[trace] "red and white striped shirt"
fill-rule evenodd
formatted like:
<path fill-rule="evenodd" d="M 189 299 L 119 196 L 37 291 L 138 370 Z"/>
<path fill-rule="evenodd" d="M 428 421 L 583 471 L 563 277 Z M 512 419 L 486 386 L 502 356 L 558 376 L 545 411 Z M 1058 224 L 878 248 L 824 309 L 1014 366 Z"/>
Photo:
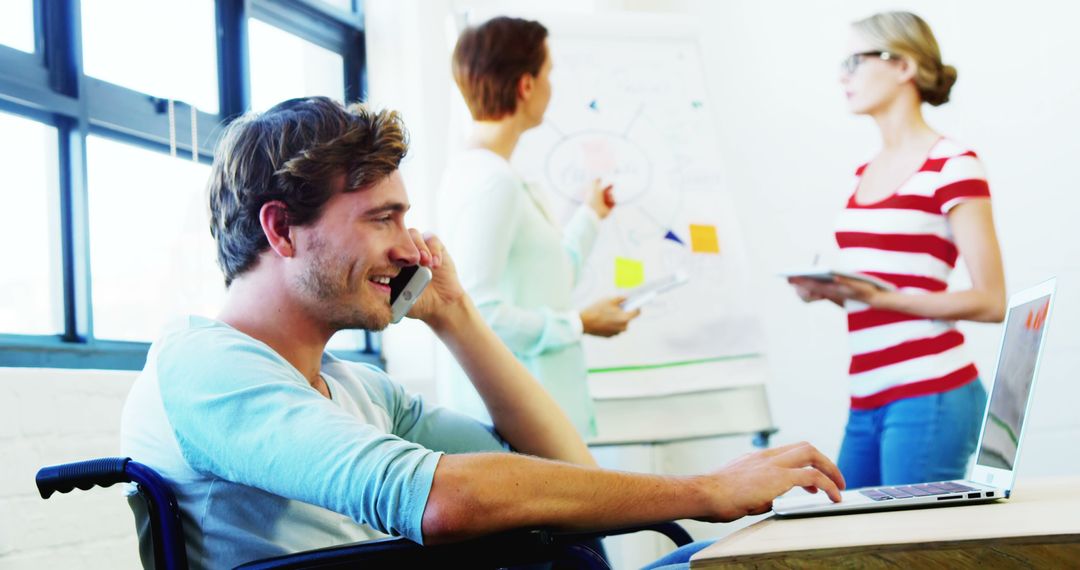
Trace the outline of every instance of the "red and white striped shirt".
<path fill-rule="evenodd" d="M 836 237 L 840 250 L 839 269 L 869 274 L 892 283 L 906 294 L 921 294 L 944 291 L 959 254 L 946 215 L 959 203 L 971 199 L 989 198 L 989 190 L 983 168 L 975 153 L 943 137 L 932 148 L 922 166 L 889 197 L 873 203 L 858 203 L 854 192 L 838 219 Z M 935 320 L 899 312 L 871 308 L 863 303 L 847 301 L 850 352 L 851 406 L 854 410 L 876 408 L 901 399 L 944 392 L 961 386 L 977 378 L 979 373 L 964 349 L 964 338 L 952 321 Z M 856 171 L 855 189 L 865 169 L 865 164 Z"/>

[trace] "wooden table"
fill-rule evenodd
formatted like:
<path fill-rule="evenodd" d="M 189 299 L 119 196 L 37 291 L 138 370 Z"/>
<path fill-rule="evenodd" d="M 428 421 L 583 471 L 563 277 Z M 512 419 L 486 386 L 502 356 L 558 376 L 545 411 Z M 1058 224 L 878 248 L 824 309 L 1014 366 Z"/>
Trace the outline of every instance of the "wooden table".
<path fill-rule="evenodd" d="M 690 568 L 1080 568 L 1080 477 L 1026 480 L 1022 478 L 1011 499 L 999 503 L 792 519 L 768 518 L 718 541 L 694 556 Z"/>

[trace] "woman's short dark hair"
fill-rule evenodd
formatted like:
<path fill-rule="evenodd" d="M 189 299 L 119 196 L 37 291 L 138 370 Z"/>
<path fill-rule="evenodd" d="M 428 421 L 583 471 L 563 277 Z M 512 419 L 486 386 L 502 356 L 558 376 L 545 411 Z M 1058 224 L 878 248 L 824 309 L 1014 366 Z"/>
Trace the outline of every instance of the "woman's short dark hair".
<path fill-rule="evenodd" d="M 398 112 L 385 110 L 375 112 L 360 103 L 347 107 L 325 96 L 286 100 L 263 113 L 250 113 L 238 118 L 226 128 L 217 147 L 208 187 L 211 233 L 216 241 L 218 260 L 228 286 L 239 275 L 254 266 L 260 253 L 269 247 L 259 220 L 261 207 L 271 200 L 284 202 L 290 225 L 302 226 L 317 221 L 325 204 L 335 193 L 330 181 L 344 173 L 346 181 L 345 192 L 364 190 L 394 172 L 407 152 L 407 134 Z"/>
<path fill-rule="evenodd" d="M 535 21 L 506 17 L 497 17 L 475 27 L 471 27 L 462 32 L 458 40 L 453 54 L 452 69 L 455 80 L 475 120 L 497 120 L 515 112 L 517 105 L 517 85 L 520 77 L 526 73 L 535 76 L 539 74 L 547 56 L 545 45 L 548 32 L 543 25 Z"/>

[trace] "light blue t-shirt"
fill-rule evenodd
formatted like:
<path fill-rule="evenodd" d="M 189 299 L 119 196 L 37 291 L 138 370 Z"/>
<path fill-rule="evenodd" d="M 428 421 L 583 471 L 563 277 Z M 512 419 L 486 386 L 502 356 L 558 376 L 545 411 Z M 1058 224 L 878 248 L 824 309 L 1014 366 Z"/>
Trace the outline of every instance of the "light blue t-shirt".
<path fill-rule="evenodd" d="M 444 452 L 505 451 L 507 446 L 490 427 L 453 411 L 426 405 L 420 397 L 412 396 L 376 367 L 339 360 L 325 353 L 321 371 L 332 397 L 325 398 L 288 362 L 268 346 L 220 322 L 200 317 L 189 317 L 169 326 L 151 347 L 145 368 L 136 380 L 123 408 L 121 452 L 155 469 L 170 482 L 181 509 L 190 567 L 223 568 L 262 558 L 394 534 L 422 543 L 421 521 L 439 456 Z M 146 514 L 140 497 L 130 497 L 139 530 L 144 565 L 152 561 Z"/>

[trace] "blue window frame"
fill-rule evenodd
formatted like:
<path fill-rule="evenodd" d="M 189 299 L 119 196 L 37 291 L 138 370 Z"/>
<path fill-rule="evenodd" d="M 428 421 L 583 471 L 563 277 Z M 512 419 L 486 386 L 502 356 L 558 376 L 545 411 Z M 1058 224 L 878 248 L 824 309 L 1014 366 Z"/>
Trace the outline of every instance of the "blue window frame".
<path fill-rule="evenodd" d="M 122 143 L 140 152 L 169 153 L 173 143 L 178 154 L 208 165 L 222 126 L 251 107 L 251 89 L 248 26 L 252 18 L 341 57 L 344 100 L 362 100 L 366 91 L 364 23 L 358 0 L 213 0 L 217 72 L 217 111 L 208 113 L 179 100 L 172 103 L 173 121 L 165 120 L 171 103 L 159 94 L 144 93 L 83 72 L 82 8 L 84 0 L 33 0 L 33 51 L 27 51 L 24 33 L 17 48 L 0 43 L 0 113 L 40 123 L 56 143 L 48 163 L 55 165 L 48 203 L 49 225 L 53 244 L 49 248 L 53 268 L 46 287 L 55 305 L 57 334 L 32 334 L 37 330 L 0 330 L 0 367 L 35 367 L 141 369 L 150 342 L 101 338 L 95 335 L 92 281 L 90 214 L 93 197 L 88 189 L 88 138 Z M 339 357 L 382 364 L 378 336 L 365 331 L 347 334 L 333 344 Z M 158 22 L 139 24 L 168 26 L 168 17 Z"/>

